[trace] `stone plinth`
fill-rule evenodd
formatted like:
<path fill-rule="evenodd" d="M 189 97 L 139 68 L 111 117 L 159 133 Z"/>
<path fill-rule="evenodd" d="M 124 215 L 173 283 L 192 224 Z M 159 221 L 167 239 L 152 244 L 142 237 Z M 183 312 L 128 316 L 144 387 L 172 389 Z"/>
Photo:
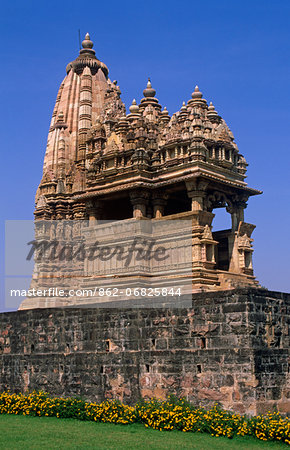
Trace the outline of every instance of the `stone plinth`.
<path fill-rule="evenodd" d="M 289 313 L 290 295 L 260 289 L 247 288 L 229 291 L 209 292 L 192 295 L 192 307 L 175 309 L 137 308 L 133 309 L 97 308 L 71 308 L 37 309 L 0 314 L 0 390 L 9 389 L 13 392 L 42 389 L 54 395 L 70 396 L 79 395 L 91 400 L 98 401 L 108 398 L 118 398 L 127 403 L 133 403 L 141 397 L 158 397 L 163 398 L 172 393 L 178 396 L 183 396 L 195 403 L 207 407 L 218 401 L 224 408 L 244 413 L 255 414 L 276 408 L 282 412 L 289 412 L 288 350 L 289 346 Z"/>

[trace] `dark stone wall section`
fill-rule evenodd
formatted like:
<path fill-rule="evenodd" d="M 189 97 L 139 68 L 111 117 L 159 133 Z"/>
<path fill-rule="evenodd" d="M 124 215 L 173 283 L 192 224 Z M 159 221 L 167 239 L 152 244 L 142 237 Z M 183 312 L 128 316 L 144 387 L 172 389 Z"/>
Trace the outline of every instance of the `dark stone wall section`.
<path fill-rule="evenodd" d="M 41 389 L 55 395 L 70 396 L 82 396 L 95 402 L 108 398 L 117 398 L 130 404 L 142 397 L 165 397 L 170 393 L 186 397 L 197 405 L 208 406 L 218 402 L 225 408 L 244 413 L 255 414 L 276 408 L 284 413 L 290 412 L 289 401 L 290 394 L 288 364 L 289 336 L 289 315 L 290 295 L 261 289 L 247 288 L 230 291 L 208 292 L 193 295 L 191 308 L 137 308 L 133 309 L 97 308 L 71 308 L 41 309 L 0 314 L 0 390 L 9 389 L 15 393 Z"/>

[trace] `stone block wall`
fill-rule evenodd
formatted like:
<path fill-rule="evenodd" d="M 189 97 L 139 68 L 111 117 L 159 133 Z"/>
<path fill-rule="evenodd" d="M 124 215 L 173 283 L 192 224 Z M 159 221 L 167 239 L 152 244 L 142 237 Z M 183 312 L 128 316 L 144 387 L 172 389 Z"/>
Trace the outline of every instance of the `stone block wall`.
<path fill-rule="evenodd" d="M 191 308 L 65 308 L 26 310 L 0 314 L 0 390 L 9 389 L 14 392 L 42 389 L 54 395 L 71 396 L 78 395 L 90 400 L 99 401 L 105 398 L 118 398 L 127 403 L 133 403 L 141 397 L 157 397 L 164 398 L 170 393 L 187 398 L 196 404 L 208 407 L 217 401 L 225 408 L 244 413 L 255 414 L 276 408 L 283 412 L 290 412 L 289 399 L 290 394 L 288 368 L 290 295 L 261 289 L 245 288 L 230 291 L 208 292 L 193 295 Z"/>

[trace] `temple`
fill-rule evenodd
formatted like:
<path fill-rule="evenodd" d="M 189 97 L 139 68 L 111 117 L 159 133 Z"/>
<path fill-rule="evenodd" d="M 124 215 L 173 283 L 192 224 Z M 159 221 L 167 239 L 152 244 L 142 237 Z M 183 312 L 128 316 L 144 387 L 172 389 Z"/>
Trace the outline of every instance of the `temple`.
<path fill-rule="evenodd" d="M 78 57 L 66 66 L 67 74 L 59 89 L 49 131 L 43 169 L 43 176 L 36 194 L 35 220 L 87 220 L 91 231 L 103 220 L 126 223 L 133 220 L 148 219 L 156 220 L 173 219 L 188 219 L 192 221 L 192 291 L 226 289 L 247 286 L 258 286 L 252 267 L 252 235 L 255 225 L 245 222 L 244 213 L 249 196 L 262 193 L 247 186 L 245 181 L 247 164 L 244 156 L 240 154 L 232 133 L 213 105 L 207 103 L 197 85 L 188 101 L 183 103 L 179 111 L 170 116 L 166 108 L 161 106 L 149 79 L 140 102 L 133 101 L 128 114 L 120 97 L 121 93 L 116 81 L 110 81 L 107 66 L 96 57 L 90 37 L 87 33 Z M 215 208 L 224 208 L 231 217 L 231 228 L 212 232 Z"/>

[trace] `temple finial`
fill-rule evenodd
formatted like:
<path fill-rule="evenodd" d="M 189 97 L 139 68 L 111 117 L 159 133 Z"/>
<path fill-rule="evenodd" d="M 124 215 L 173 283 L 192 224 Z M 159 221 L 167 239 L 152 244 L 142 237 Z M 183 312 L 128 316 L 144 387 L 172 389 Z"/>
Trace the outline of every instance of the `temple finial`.
<path fill-rule="evenodd" d="M 161 116 L 161 121 L 166 124 L 167 123 L 170 121 L 170 117 L 168 111 L 166 107 L 163 107 L 165 108 L 161 111 L 160 118 Z"/>
<path fill-rule="evenodd" d="M 138 107 L 137 103 L 135 99 L 133 99 L 132 104 L 129 108 L 131 114 L 135 114 L 139 112 L 139 105 Z"/>
<path fill-rule="evenodd" d="M 202 98 L 202 94 L 199 89 L 198 85 L 196 85 L 193 94 L 192 92 L 192 97 L 193 99 L 197 99 Z"/>
<path fill-rule="evenodd" d="M 183 114 L 187 112 L 187 108 L 185 102 L 183 101 L 181 109 L 180 110 L 182 114 L 183 112 Z"/>
<path fill-rule="evenodd" d="M 214 106 L 212 102 L 211 101 L 208 107 L 208 111 L 207 116 L 209 118 L 217 117 L 218 115 L 217 111 L 216 111 Z"/>
<path fill-rule="evenodd" d="M 156 92 L 155 89 L 152 88 L 152 86 L 150 78 L 148 78 L 147 86 L 145 90 L 143 92 L 144 97 L 155 97 Z"/>
<path fill-rule="evenodd" d="M 93 42 L 91 41 L 89 33 L 86 33 L 85 38 L 82 42 L 82 47 L 85 49 L 92 49 L 93 45 Z"/>

